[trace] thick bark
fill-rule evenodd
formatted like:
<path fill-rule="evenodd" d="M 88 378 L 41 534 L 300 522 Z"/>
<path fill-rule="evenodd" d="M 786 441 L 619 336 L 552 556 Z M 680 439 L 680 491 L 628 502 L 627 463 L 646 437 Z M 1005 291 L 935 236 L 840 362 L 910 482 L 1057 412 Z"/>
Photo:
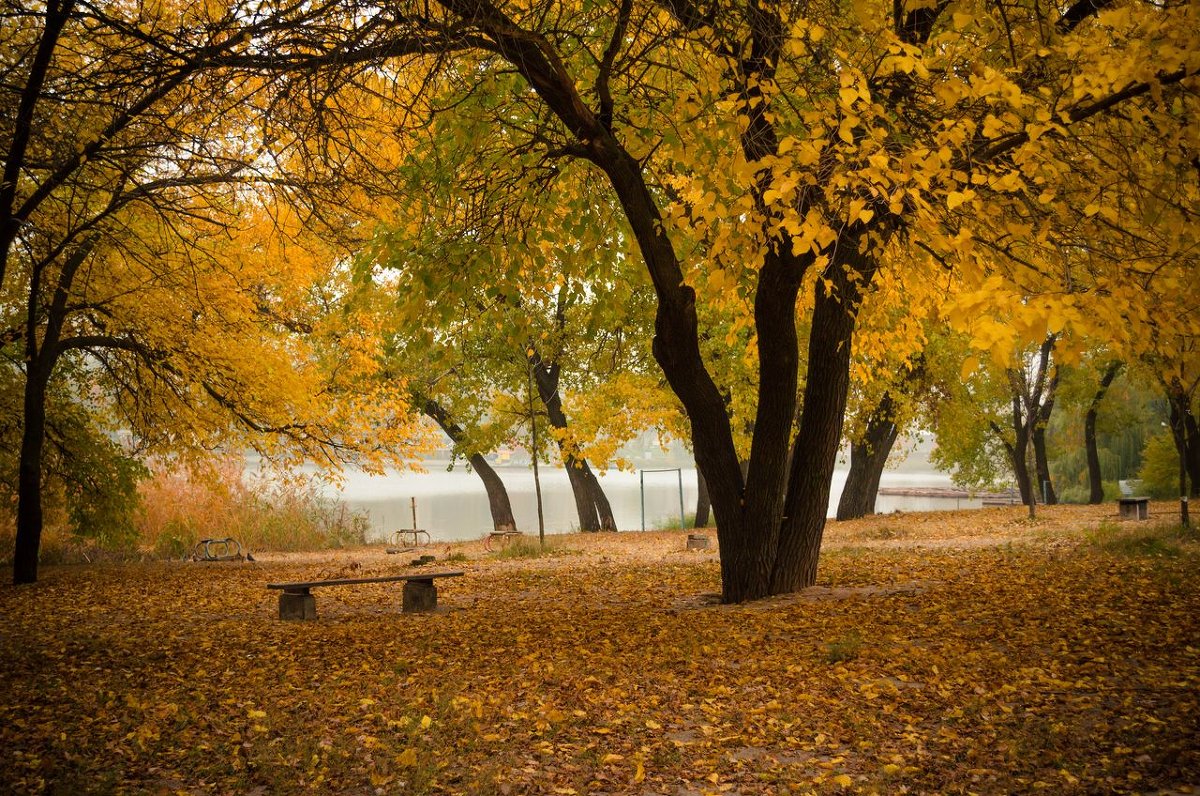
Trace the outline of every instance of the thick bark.
<path fill-rule="evenodd" d="M 847 235 L 839 244 L 840 257 L 835 259 L 828 271 L 834 287 L 833 293 L 819 281 L 813 313 L 808 348 L 808 368 L 803 397 L 803 412 L 795 440 L 777 555 L 771 575 L 770 588 L 772 594 L 796 591 L 814 584 L 848 392 L 850 352 L 861 283 L 850 281 L 846 269 L 854 270 L 868 284 L 876 269 L 875 263 L 859 254 L 857 241 Z"/>
<path fill-rule="evenodd" d="M 893 420 L 895 408 L 891 394 L 886 392 L 870 416 L 862 440 L 851 441 L 850 467 L 838 506 L 836 517 L 839 521 L 859 518 L 873 513 L 882 473 L 891 450 L 898 436 L 898 428 Z"/>
<path fill-rule="evenodd" d="M 1104 498 L 1102 473 L 1099 458 L 1096 428 L 1099 409 L 1101 403 L 1122 365 L 1117 360 L 1107 366 L 1101 378 L 1098 388 L 1091 401 L 1085 414 L 1084 437 L 1088 471 L 1089 493 L 1089 504 L 1101 504 Z"/>
<path fill-rule="evenodd" d="M 480 452 L 473 452 L 468 455 L 468 461 L 483 483 L 487 494 L 495 531 L 512 531 L 517 529 L 507 490 L 499 476 Z M 464 430 L 450 416 L 442 406 L 432 399 L 425 399 L 422 403 L 424 414 L 434 420 L 448 437 L 458 446 L 467 438 Z"/>
<path fill-rule="evenodd" d="M 711 503 L 706 481 L 701 471 L 697 468 L 697 500 L 693 527 L 698 528 L 704 528 L 708 527 L 709 521 L 709 516 Z"/>

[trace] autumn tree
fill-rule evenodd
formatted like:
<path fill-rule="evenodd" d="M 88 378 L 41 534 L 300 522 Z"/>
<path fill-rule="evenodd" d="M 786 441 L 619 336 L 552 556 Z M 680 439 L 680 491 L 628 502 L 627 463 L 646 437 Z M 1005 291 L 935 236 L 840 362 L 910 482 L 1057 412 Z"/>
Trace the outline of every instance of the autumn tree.
<path fill-rule="evenodd" d="M 298 97 L 310 97 L 302 79 L 282 80 L 328 58 L 330 30 L 344 31 L 355 10 L 337 2 L 268 8 L 194 2 L 106 7 L 57 0 L 35 8 L 9 4 L 1 16 L 4 112 L 0 119 L 0 281 L 6 338 L 22 346 L 23 399 L 18 421 L 21 427 L 15 581 L 35 581 L 42 520 L 41 500 L 47 396 L 65 358 L 81 358 L 79 393 L 106 390 L 107 410 L 129 427 L 176 450 L 212 446 L 214 430 L 236 426 L 261 439 L 277 433 L 312 451 L 333 439 L 313 414 L 267 396 L 262 386 L 274 383 L 284 394 L 304 378 L 288 380 L 284 363 L 296 355 L 276 279 L 248 275 L 221 245 L 236 237 L 242 211 L 268 207 L 267 194 L 294 195 L 306 184 L 302 143 L 282 121 Z M 412 42 L 398 42 L 396 51 L 413 51 Z M 281 180 L 280 165 L 287 162 L 290 175 Z M 261 123 L 270 108 L 274 127 Z M 275 275 L 290 274 L 274 261 Z M 312 274 L 291 273 L 302 283 Z M 233 354 L 244 356 L 240 373 Z"/>
<path fill-rule="evenodd" d="M 973 270 L 975 262 L 964 256 L 973 201 L 988 192 L 1035 200 L 1064 175 L 1060 155 L 1041 157 L 1047 145 L 1138 99 L 1158 123 L 1179 125 L 1160 111 L 1174 88 L 1197 72 L 1194 8 L 1141 4 L 1111 9 L 1089 2 L 1058 9 L 971 4 L 810 7 L 623 2 L 570 9 L 555 5 L 514 6 L 483 0 L 446 0 L 435 7 L 414 8 L 404 34 L 456 26 L 445 46 L 466 47 L 445 84 L 467 91 L 520 78 L 524 88 L 495 97 L 494 112 L 471 129 L 541 158 L 540 174 L 591 167 L 606 180 L 657 293 L 654 355 L 689 416 L 697 461 L 709 485 L 720 536 L 723 597 L 738 601 L 794 590 L 814 581 L 846 395 L 850 341 L 861 296 L 892 249 L 919 241 L 944 262 Z M 748 470 L 742 477 L 724 395 L 701 354 L 697 303 L 726 301 L 732 295 L 747 296 L 758 357 L 757 397 Z M 802 290 L 807 298 L 807 376 L 800 394 L 797 307 Z M 532 157 L 488 164 L 518 180 Z M 1152 62 L 1129 56 L 1149 45 L 1158 54 Z"/>

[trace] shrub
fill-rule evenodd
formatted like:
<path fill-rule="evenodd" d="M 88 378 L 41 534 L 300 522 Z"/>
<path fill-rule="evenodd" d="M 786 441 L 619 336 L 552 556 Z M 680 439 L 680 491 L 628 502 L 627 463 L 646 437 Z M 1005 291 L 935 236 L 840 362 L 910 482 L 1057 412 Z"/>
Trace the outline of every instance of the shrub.
<path fill-rule="evenodd" d="M 1179 497 L 1179 456 L 1169 431 L 1161 431 L 1147 441 L 1143 454 L 1143 462 L 1139 475 L 1142 493 L 1157 499 Z"/>

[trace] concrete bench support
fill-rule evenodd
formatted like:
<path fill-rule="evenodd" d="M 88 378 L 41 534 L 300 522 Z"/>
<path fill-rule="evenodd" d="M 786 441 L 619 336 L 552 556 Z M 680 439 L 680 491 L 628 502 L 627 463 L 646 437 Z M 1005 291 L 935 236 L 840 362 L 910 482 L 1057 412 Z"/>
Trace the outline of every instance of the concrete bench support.
<path fill-rule="evenodd" d="M 279 618 L 286 620 L 315 620 L 317 616 L 315 604 L 315 597 L 307 590 L 293 592 L 282 591 L 279 598 Z"/>
<path fill-rule="evenodd" d="M 1121 519 L 1127 519 L 1144 520 L 1148 519 L 1148 508 L 1149 498 L 1141 497 L 1132 497 L 1118 499 L 1119 509 L 1119 515 Z"/>
<path fill-rule="evenodd" d="M 437 588 L 432 580 L 417 580 L 407 580 L 403 586 L 402 599 L 402 611 L 407 613 L 414 612 L 429 612 L 435 610 L 437 605 Z"/>

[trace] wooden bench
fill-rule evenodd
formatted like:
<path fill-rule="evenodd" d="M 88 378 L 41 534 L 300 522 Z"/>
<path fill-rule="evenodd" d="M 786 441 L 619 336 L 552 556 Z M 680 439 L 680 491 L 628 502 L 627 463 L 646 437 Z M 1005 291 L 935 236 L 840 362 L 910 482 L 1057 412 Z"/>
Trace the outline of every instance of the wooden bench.
<path fill-rule="evenodd" d="M 434 610 L 437 604 L 437 589 L 433 582 L 435 578 L 463 576 L 463 571 L 444 571 L 380 577 L 335 579 L 317 581 L 267 584 L 268 589 L 282 590 L 279 600 L 279 618 L 286 620 L 316 620 L 315 598 L 311 593 L 312 588 L 403 581 L 402 612 L 426 612 Z"/>
<path fill-rule="evenodd" d="M 1145 497 L 1128 497 L 1118 499 L 1119 511 L 1119 517 L 1122 519 L 1130 519 L 1143 520 L 1148 519 L 1148 508 L 1149 498 Z"/>

